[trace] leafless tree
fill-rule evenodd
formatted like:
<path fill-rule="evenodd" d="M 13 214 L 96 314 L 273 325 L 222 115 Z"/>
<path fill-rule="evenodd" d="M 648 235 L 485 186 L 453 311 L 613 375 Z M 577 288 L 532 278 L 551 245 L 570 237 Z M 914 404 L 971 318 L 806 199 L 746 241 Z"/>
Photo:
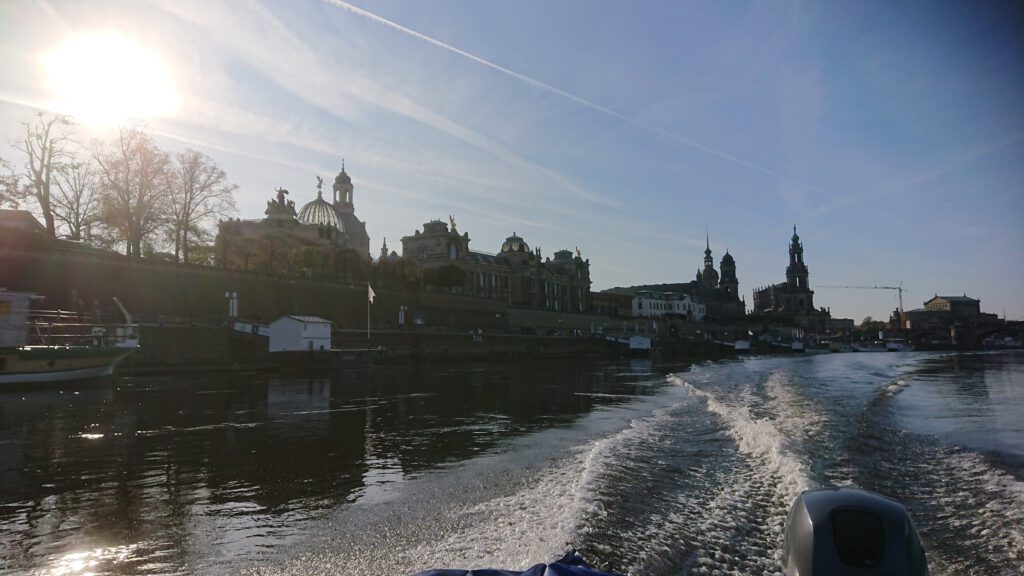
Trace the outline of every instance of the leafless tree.
<path fill-rule="evenodd" d="M 234 193 L 238 187 L 228 181 L 226 175 L 209 156 L 192 149 L 187 149 L 175 155 L 169 200 L 171 211 L 170 231 L 173 239 L 175 260 L 190 263 L 190 249 L 193 245 L 193 239 L 209 238 L 218 219 L 226 218 L 235 211 Z"/>
<path fill-rule="evenodd" d="M 52 207 L 51 191 L 55 173 L 70 157 L 68 146 L 72 143 L 71 136 L 74 126 L 69 117 L 61 115 L 48 116 L 38 112 L 32 120 L 23 122 L 24 136 L 12 142 L 12 146 L 23 154 L 25 161 L 26 195 L 32 197 L 38 204 L 44 219 L 47 231 L 52 237 L 57 235 Z"/>
<path fill-rule="evenodd" d="M 142 257 L 142 243 L 170 219 L 168 196 L 171 181 L 170 158 L 141 128 L 133 126 L 121 129 L 113 142 L 99 146 L 94 154 L 99 182 L 101 216 L 104 223 L 125 243 L 127 256 Z"/>
<path fill-rule="evenodd" d="M 55 174 L 56 189 L 51 198 L 51 208 L 55 219 L 63 224 L 72 240 L 91 240 L 91 228 L 98 218 L 100 207 L 99 196 L 96 192 L 98 183 L 96 171 L 89 162 L 72 162 L 62 166 Z"/>
<path fill-rule="evenodd" d="M 22 196 L 22 189 L 19 176 L 14 170 L 10 162 L 0 158 L 0 208 L 7 206 L 17 209 Z"/>

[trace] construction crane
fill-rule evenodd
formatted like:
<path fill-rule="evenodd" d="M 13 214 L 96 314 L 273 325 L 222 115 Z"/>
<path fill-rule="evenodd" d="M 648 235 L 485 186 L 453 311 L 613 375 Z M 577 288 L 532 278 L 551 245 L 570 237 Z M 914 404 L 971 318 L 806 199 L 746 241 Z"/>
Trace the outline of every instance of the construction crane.
<path fill-rule="evenodd" d="M 904 312 L 902 295 L 905 290 L 902 286 L 902 282 L 900 282 L 898 286 L 880 286 L 876 284 L 872 286 L 848 285 L 818 285 L 819 288 L 830 288 L 853 289 L 871 289 L 892 290 L 896 291 L 898 295 L 899 309 L 901 316 Z"/>

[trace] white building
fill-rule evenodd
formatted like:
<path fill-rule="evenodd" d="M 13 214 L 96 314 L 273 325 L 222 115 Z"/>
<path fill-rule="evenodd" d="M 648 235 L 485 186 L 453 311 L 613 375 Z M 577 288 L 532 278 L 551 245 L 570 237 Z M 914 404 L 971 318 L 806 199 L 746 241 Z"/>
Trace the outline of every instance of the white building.
<path fill-rule="evenodd" d="M 706 314 L 706 306 L 702 300 L 687 294 L 668 292 L 662 292 L 642 290 L 634 295 L 632 303 L 632 312 L 634 317 L 653 318 L 659 318 L 667 316 L 681 318 L 692 321 L 701 321 Z"/>
<path fill-rule="evenodd" d="M 318 351 L 331 349 L 331 321 L 313 316 L 284 316 L 271 323 L 268 331 L 270 352 L 293 351 Z"/>

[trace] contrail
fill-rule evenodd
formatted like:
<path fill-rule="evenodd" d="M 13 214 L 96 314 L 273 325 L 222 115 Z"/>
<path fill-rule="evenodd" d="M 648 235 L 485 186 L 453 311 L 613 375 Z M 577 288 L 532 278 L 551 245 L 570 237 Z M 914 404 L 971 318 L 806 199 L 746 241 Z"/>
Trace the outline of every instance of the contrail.
<path fill-rule="evenodd" d="M 341 0 L 324 0 L 329 4 L 342 8 L 352 13 L 386 26 L 450 52 L 454 53 L 487 67 L 524 82 L 539 89 L 555 94 L 578 104 L 657 134 L 666 138 L 689 146 L 755 171 L 784 180 L 789 179 L 786 175 L 704 145 L 692 140 L 657 127 L 648 125 L 598 104 L 494 63 L 428 36 Z"/>

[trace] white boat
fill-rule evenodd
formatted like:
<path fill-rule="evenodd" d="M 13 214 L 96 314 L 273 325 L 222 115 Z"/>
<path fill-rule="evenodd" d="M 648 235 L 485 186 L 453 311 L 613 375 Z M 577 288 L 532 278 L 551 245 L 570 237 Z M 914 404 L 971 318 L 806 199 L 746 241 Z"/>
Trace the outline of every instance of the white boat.
<path fill-rule="evenodd" d="M 0 290 L 0 384 L 44 383 L 87 379 L 111 375 L 119 362 L 138 348 L 138 328 L 119 301 L 115 300 L 125 317 L 126 323 L 110 327 L 81 322 L 76 315 L 65 313 L 52 314 L 40 319 L 29 320 L 29 305 L 37 296 L 33 294 Z"/>

